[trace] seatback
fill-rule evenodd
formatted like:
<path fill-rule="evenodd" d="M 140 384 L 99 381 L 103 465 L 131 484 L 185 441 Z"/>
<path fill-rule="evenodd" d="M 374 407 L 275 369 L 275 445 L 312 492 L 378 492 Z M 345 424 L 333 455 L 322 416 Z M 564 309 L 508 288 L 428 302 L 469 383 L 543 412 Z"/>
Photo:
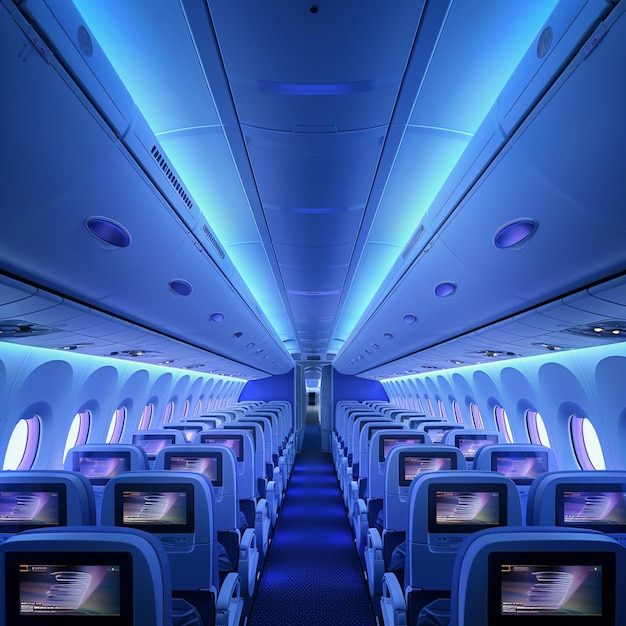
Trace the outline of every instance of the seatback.
<path fill-rule="evenodd" d="M 194 423 L 204 424 L 205 429 L 212 429 L 220 427 L 226 420 L 225 416 L 221 416 L 213 414 L 201 414 L 203 415 L 194 416 L 192 420 L 190 417 L 188 421 L 192 421 Z"/>
<path fill-rule="evenodd" d="M 407 551 L 405 573 L 405 585 L 413 589 L 434 590 L 449 590 L 451 572 L 454 559 L 461 541 L 468 535 L 482 528 L 505 525 L 520 525 L 522 517 L 519 494 L 513 481 L 497 473 L 472 470 L 460 471 L 426 472 L 417 477 L 412 485 L 408 510 Z"/>
<path fill-rule="evenodd" d="M 472 467 L 478 470 L 499 472 L 512 479 L 516 485 L 521 498 L 522 512 L 522 522 L 525 524 L 528 495 L 532 482 L 538 477 L 546 472 L 552 472 L 558 469 L 558 463 L 555 454 L 550 448 L 535 444 L 510 444 L 490 444 L 482 446 L 477 450 Z"/>
<path fill-rule="evenodd" d="M 254 472 L 257 479 L 257 497 L 265 497 L 266 493 L 267 472 L 266 463 L 265 440 L 263 433 L 262 427 L 256 423 L 235 421 L 228 423 L 228 430 L 242 431 L 248 434 L 252 438 L 254 454 Z"/>
<path fill-rule="evenodd" d="M 80 473 L 88 479 L 92 486 L 94 495 L 96 512 L 96 523 L 100 522 L 101 505 L 104 487 L 113 476 L 126 471 L 136 471 L 147 470 L 149 466 L 148 458 L 144 449 L 136 445 L 130 444 L 83 444 L 74 447 L 69 450 L 65 458 L 64 467 L 67 470 Z"/>
<path fill-rule="evenodd" d="M 0 541 L 6 537 L 26 530 L 44 527 L 94 525 L 96 519 L 94 495 L 91 483 L 83 476 L 67 470 L 27 470 L 23 471 L 0 471 Z"/>
<path fill-rule="evenodd" d="M 256 424 L 261 426 L 263 446 L 265 457 L 265 470 L 267 478 L 271 480 L 272 471 L 271 469 L 274 465 L 274 459 L 277 454 L 277 450 L 274 449 L 274 442 L 271 422 L 269 418 L 257 416 L 258 417 L 249 417 L 246 415 L 235 423 L 242 424 Z"/>
<path fill-rule="evenodd" d="M 606 470 L 592 471 L 563 471 L 549 472 L 536 478 L 531 487 L 528 500 L 527 524 L 535 526 L 546 526 L 555 525 L 563 530 L 574 527 L 597 530 L 609 535 L 626 546 L 626 471 Z"/>
<path fill-rule="evenodd" d="M 453 446 L 431 445 L 409 445 L 392 447 L 389 451 L 385 465 L 384 518 L 384 526 L 387 531 L 406 532 L 408 527 L 408 511 L 411 485 L 416 478 L 426 472 L 462 471 L 467 469 L 466 461 L 459 449 Z"/>
<path fill-rule="evenodd" d="M 224 445 L 232 449 L 237 463 L 237 487 L 240 499 L 257 498 L 257 488 L 254 461 L 254 446 L 252 437 L 248 432 L 233 428 L 221 428 L 199 433 L 192 442 L 196 446 L 205 444 L 218 445 Z"/>
<path fill-rule="evenodd" d="M 354 444 L 352 452 L 352 456 L 353 480 L 362 476 L 367 476 L 369 460 L 369 448 L 372 435 L 376 432 L 383 430 L 396 430 L 401 426 L 393 421 L 388 419 L 376 420 L 378 421 L 358 420 L 355 423 L 355 430 L 353 438 Z M 356 431 L 357 426 L 361 429 Z"/>
<path fill-rule="evenodd" d="M 454 430 L 464 429 L 465 425 L 439 420 L 427 420 L 429 421 L 422 422 L 417 426 L 417 430 L 423 431 L 429 434 L 430 437 L 433 444 L 443 443 L 447 432 Z"/>
<path fill-rule="evenodd" d="M 431 445 L 430 439 L 426 434 L 401 428 L 377 430 L 373 432 L 367 450 L 367 463 L 362 463 L 366 470 L 367 484 L 365 490 L 366 499 L 377 498 L 383 499 L 385 487 L 385 470 L 387 457 L 391 449 L 396 446 L 423 445 Z"/>
<path fill-rule="evenodd" d="M 165 447 L 156 458 L 154 470 L 171 471 L 178 473 L 199 473 L 208 479 L 212 485 L 214 516 L 215 525 L 217 532 L 237 529 L 239 520 L 239 503 L 237 485 L 237 462 L 233 451 L 225 445 L 199 444 L 184 444 Z"/>
<path fill-rule="evenodd" d="M 626 587 L 626 550 L 611 537 L 588 530 L 547 527 L 526 527 L 512 528 L 502 527 L 480 531 L 467 538 L 458 552 L 453 569 L 450 608 L 451 626 L 499 625 L 504 626 L 521 623 L 525 626 L 570 626 L 574 624 L 609 626 L 626 623 L 626 603 L 623 591 Z"/>
<path fill-rule="evenodd" d="M 147 533 L 129 529 L 91 526 L 33 530 L 11 537 L 0 546 L 0 593 L 6 600 L 6 610 L 0 611 L 0 626 L 15 626 L 34 623 L 73 623 L 78 617 L 81 625 L 100 624 L 147 626 L 172 626 L 171 580 L 168 560 L 160 543 Z"/>
<path fill-rule="evenodd" d="M 167 445 L 173 445 L 179 443 L 187 443 L 184 436 L 179 430 L 153 429 L 148 429 L 131 433 L 131 443 L 144 449 L 147 455 L 149 467 L 152 467 L 158 453 L 161 449 Z"/>
<path fill-rule="evenodd" d="M 502 443 L 507 443 L 503 434 L 496 430 L 483 430 L 465 429 L 453 429 L 444 436 L 443 442 L 447 445 L 453 445 L 459 448 L 464 455 L 470 466 L 474 459 L 476 452 L 482 445 Z"/>
<path fill-rule="evenodd" d="M 102 525 L 132 528 L 148 532 L 160 540 L 168 556 L 172 578 L 172 589 L 183 591 L 199 591 L 203 589 L 219 590 L 217 546 L 213 488 L 210 480 L 200 473 L 187 471 L 152 470 L 120 474 L 109 481 L 105 487 L 102 505 Z"/>

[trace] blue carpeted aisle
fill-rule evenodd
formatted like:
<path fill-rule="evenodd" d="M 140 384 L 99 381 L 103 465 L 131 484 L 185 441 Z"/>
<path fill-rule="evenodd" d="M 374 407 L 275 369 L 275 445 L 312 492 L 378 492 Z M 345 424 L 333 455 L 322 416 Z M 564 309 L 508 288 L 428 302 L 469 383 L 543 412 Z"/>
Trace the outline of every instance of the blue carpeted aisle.
<path fill-rule="evenodd" d="M 319 425 L 308 424 L 302 452 L 298 454 L 259 585 L 257 595 L 247 626 L 315 626 L 330 625 L 353 626 L 371 626 L 375 624 L 366 583 L 359 562 L 339 489 L 330 454 L 321 452 Z"/>

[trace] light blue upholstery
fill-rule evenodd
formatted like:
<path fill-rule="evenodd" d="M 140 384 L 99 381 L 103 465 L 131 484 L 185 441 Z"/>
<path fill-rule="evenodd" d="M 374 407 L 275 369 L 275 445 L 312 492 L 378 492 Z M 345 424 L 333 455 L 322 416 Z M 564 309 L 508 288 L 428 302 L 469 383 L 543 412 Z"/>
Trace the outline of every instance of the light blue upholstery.
<path fill-rule="evenodd" d="M 132 444 L 83 444 L 74 447 L 69 450 L 65 458 L 64 466 L 66 470 L 77 472 L 85 476 L 90 482 L 93 488 L 96 512 L 96 523 L 100 523 L 101 515 L 101 505 L 104 487 L 110 478 L 124 471 L 139 471 L 149 469 L 149 464 L 147 454 L 143 448 Z"/>
<path fill-rule="evenodd" d="M 245 516 L 248 526 L 255 529 L 256 540 L 261 560 L 265 557 L 269 543 L 269 538 L 272 526 L 272 517 L 267 499 L 258 496 L 258 484 L 254 464 L 255 458 L 252 437 L 249 433 L 241 430 L 228 428 L 220 428 L 199 435 L 195 443 L 202 445 L 206 443 L 219 445 L 220 440 L 227 441 L 233 438 L 241 439 L 242 445 L 236 454 L 237 468 L 237 486 L 240 509 Z"/>
<path fill-rule="evenodd" d="M 626 546 L 626 471 L 610 470 L 594 470 L 592 471 L 557 471 L 544 474 L 536 479 L 531 486 L 528 499 L 528 525 L 537 526 L 557 525 L 562 529 L 574 527 L 593 529 L 608 534 L 621 543 Z"/>
<path fill-rule="evenodd" d="M 580 623 L 587 624 L 615 625 L 626 624 L 626 550 L 612 538 L 594 531 L 548 527 L 530 527 L 510 528 L 502 527 L 478 532 L 467 538 L 459 551 L 453 568 L 450 608 L 450 626 L 464 626 L 489 625 L 489 608 L 499 615 L 502 610 L 501 601 L 507 602 L 506 590 L 500 597 L 501 589 L 514 583 L 527 589 L 520 601 L 539 594 L 544 598 L 530 600 L 537 607 L 532 611 L 516 608 L 520 595 L 503 607 L 506 611 L 525 610 L 522 615 L 511 615 L 510 623 L 517 619 L 525 626 L 542 625 L 548 623 L 554 626 L 569 626 Z M 511 580 L 518 574 L 510 565 L 532 570 L 532 580 L 527 581 L 527 573 L 522 582 Z M 545 588 L 554 583 L 555 573 L 559 573 L 559 589 L 551 592 Z M 602 619 L 597 615 L 585 618 L 580 613 L 586 610 L 603 613 Z M 542 570 L 547 570 L 550 574 L 537 584 Z M 607 586 L 604 597 L 600 596 L 603 584 Z M 580 590 L 587 594 L 585 598 L 581 598 Z"/>
<path fill-rule="evenodd" d="M 449 596 L 453 563 L 461 543 L 466 536 L 491 525 L 521 525 L 521 508 L 519 494 L 513 481 L 497 473 L 472 470 L 458 471 L 427 472 L 417 477 L 411 485 L 406 546 L 406 557 L 403 581 L 390 579 L 395 574 L 385 573 L 381 606 L 386 625 L 393 623 L 398 607 L 402 605 L 402 598 L 397 596 L 398 590 L 404 596 L 407 623 L 413 626 L 422 607 L 437 598 Z"/>
<path fill-rule="evenodd" d="M 180 474 L 170 462 L 174 459 L 181 461 L 175 467 L 180 470 L 186 465 L 189 469 L 181 472 L 194 475 L 203 465 L 214 464 L 218 471 L 211 474 L 217 478 L 212 482 L 213 505 L 213 520 L 217 534 L 217 539 L 226 551 L 231 570 L 239 573 L 242 584 L 242 595 L 248 598 L 254 593 L 259 562 L 259 556 L 254 528 L 248 528 L 241 531 L 240 505 L 237 484 L 237 462 L 233 451 L 224 445 L 200 444 L 201 445 L 186 444 L 162 449 L 155 463 L 155 471 L 166 473 Z M 225 564 L 220 566 L 221 579 L 229 569 Z M 157 466 L 166 470 L 157 470 Z"/>
<path fill-rule="evenodd" d="M 94 525 L 96 518 L 96 509 L 92 485 L 83 475 L 64 470 L 27 470 L 23 471 L 0 471 L 0 513 L 2 521 L 0 525 L 0 540 L 19 532 L 40 526 L 63 526 Z"/>
<path fill-rule="evenodd" d="M 546 472 L 552 472 L 558 469 L 558 464 L 556 456 L 550 448 L 534 444 L 514 444 L 490 444 L 483 446 L 477 450 L 473 464 L 474 469 L 485 471 L 496 471 L 502 473 L 512 479 L 517 486 L 521 501 L 522 509 L 522 523 L 526 524 L 526 513 L 529 490 L 534 479 Z"/>
<path fill-rule="evenodd" d="M 23 592 L 33 574 L 23 567 L 19 567 L 22 562 L 48 569 L 55 566 L 49 576 L 57 597 L 63 590 L 63 586 L 75 581 L 78 572 L 93 583 L 95 575 L 101 576 L 113 587 L 119 586 L 121 601 L 112 600 L 111 610 L 128 609 L 127 622 L 136 626 L 172 626 L 172 606 L 170 573 L 167 558 L 160 543 L 148 534 L 138 530 L 104 527 L 67 527 L 28 531 L 10 538 L 0 546 L 0 593 L 7 601 L 7 609 L 0 611 L 0 626 L 15 626 L 20 609 L 20 584 Z M 78 596 L 75 589 L 69 596 L 73 603 L 66 598 L 55 601 L 61 614 L 56 618 L 62 620 L 64 613 L 72 611 L 73 615 L 67 617 L 67 624 L 77 619 L 75 607 L 86 607 L 91 611 L 103 610 L 104 601 L 89 604 L 90 598 L 102 597 L 95 594 Z M 72 580 L 58 579 L 59 566 L 72 572 Z M 80 619 L 81 626 L 87 626 L 92 622 L 84 613 Z M 44 601 L 54 605 L 54 597 L 47 597 L 44 580 Z M 131 602 L 128 608 L 123 601 L 126 593 L 130 595 Z M 46 619 L 25 615 L 23 621 Z M 94 614 L 93 624 L 98 624 L 103 617 Z M 24 601 L 32 599 L 24 595 Z M 129 556 L 132 562 L 129 569 Z"/>
<path fill-rule="evenodd" d="M 381 506 L 383 523 L 381 527 L 376 527 L 375 519 L 369 518 L 364 554 L 370 595 L 376 599 L 381 595 L 383 575 L 392 568 L 392 559 L 395 549 L 405 541 L 409 522 L 409 508 L 411 492 L 416 479 L 422 472 L 435 473 L 445 472 L 446 468 L 456 471 L 467 471 L 467 465 L 465 459 L 458 448 L 451 446 L 417 444 L 392 447 L 388 454 L 385 462 L 384 489 Z M 364 524 L 361 513 L 359 523 Z"/>
<path fill-rule="evenodd" d="M 150 533 L 160 540 L 168 557 L 174 594 L 187 600 L 198 609 L 201 615 L 225 621 L 242 613 L 241 580 L 236 571 L 220 579 L 217 533 L 217 524 L 214 508 L 214 491 L 211 481 L 204 475 L 196 472 L 157 470 L 153 469 L 141 472 L 130 472 L 116 476 L 106 485 L 103 498 L 102 521 L 104 525 L 133 527 Z M 182 444 L 185 450 L 192 448 L 191 444 Z"/>

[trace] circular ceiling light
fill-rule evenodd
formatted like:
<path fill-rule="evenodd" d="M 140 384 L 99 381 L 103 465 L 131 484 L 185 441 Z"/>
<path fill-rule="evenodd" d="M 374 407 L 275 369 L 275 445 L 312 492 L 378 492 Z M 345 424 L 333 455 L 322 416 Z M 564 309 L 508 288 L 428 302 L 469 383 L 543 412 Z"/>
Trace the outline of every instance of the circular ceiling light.
<path fill-rule="evenodd" d="M 412 324 L 416 322 L 417 320 L 417 316 L 413 314 L 407 314 L 403 316 L 403 321 L 407 324 Z"/>
<path fill-rule="evenodd" d="M 223 321 L 225 317 L 223 313 L 219 312 L 215 312 L 210 315 L 210 320 L 213 322 L 218 323 Z"/>
<path fill-rule="evenodd" d="M 449 281 L 445 281 L 436 285 L 434 291 L 436 296 L 442 298 L 450 296 L 454 294 L 457 288 L 456 282 Z"/>
<path fill-rule="evenodd" d="M 538 224 L 534 219 L 524 218 L 510 222 L 504 225 L 498 230 L 494 236 L 494 245 L 498 248 L 505 249 L 517 246 L 527 241 L 533 235 L 537 228 Z"/>
<path fill-rule="evenodd" d="M 190 283 L 184 280 L 180 279 L 174 279 L 169 284 L 171 291 L 178 295 L 185 296 L 189 296 L 192 292 L 192 287 Z"/>
<path fill-rule="evenodd" d="M 98 239 L 115 247 L 122 248 L 129 246 L 131 241 L 131 237 L 128 231 L 118 223 L 110 219 L 99 217 L 91 217 L 86 220 L 85 224 L 89 231 Z"/>

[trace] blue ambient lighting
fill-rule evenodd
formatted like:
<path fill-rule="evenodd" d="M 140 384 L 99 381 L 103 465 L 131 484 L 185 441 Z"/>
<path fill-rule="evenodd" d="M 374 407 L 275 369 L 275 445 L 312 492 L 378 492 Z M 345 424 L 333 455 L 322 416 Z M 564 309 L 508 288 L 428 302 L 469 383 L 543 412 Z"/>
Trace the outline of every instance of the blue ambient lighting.
<path fill-rule="evenodd" d="M 211 314 L 210 319 L 213 322 L 218 323 L 223 321 L 225 317 L 223 313 L 218 312 L 214 312 L 216 313 Z"/>
<path fill-rule="evenodd" d="M 496 233 L 494 237 L 494 242 L 495 246 L 502 249 L 511 248 L 528 240 L 536 230 L 538 225 L 536 221 L 531 219 L 520 219 L 508 223 L 501 227 Z"/>
<path fill-rule="evenodd" d="M 86 226 L 91 233 L 99 239 L 113 246 L 121 248 L 129 246 L 131 241 L 130 235 L 126 229 L 118 223 L 110 219 L 98 217 L 93 217 L 86 220 Z"/>
<path fill-rule="evenodd" d="M 343 95 L 366 92 L 373 89 L 375 81 L 371 80 L 366 80 L 343 83 L 303 83 L 283 82 L 263 80 L 258 80 L 257 83 L 259 90 L 271 93 L 275 93 L 285 95 L 328 96 Z"/>

